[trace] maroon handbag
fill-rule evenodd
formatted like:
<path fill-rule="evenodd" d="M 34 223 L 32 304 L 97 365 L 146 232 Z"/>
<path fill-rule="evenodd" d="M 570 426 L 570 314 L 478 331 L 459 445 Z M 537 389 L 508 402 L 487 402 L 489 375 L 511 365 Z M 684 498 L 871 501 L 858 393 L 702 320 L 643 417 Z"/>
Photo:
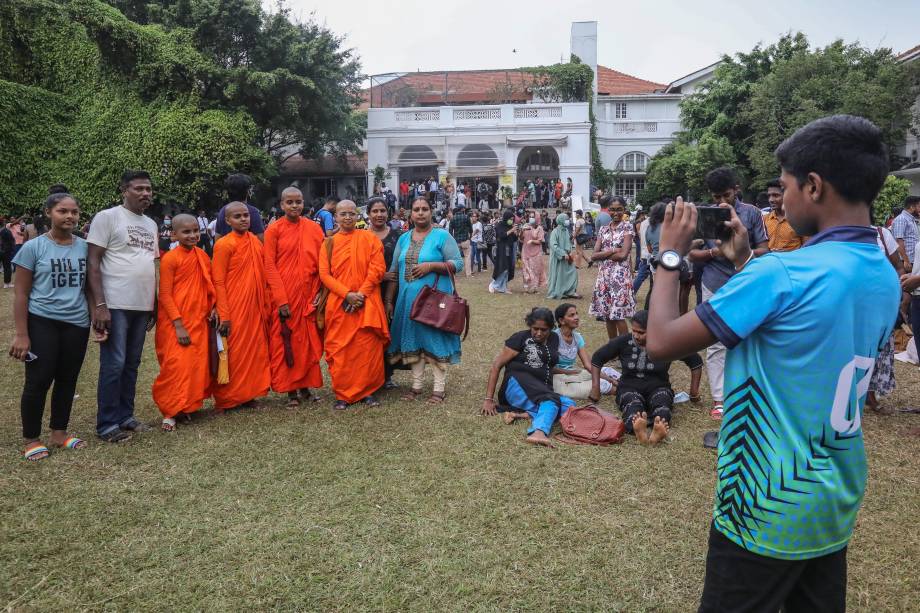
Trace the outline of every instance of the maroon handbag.
<path fill-rule="evenodd" d="M 589 405 L 582 407 L 573 407 L 567 410 L 559 419 L 562 432 L 554 437 L 561 442 L 576 444 L 582 444 L 606 446 L 612 444 L 621 443 L 625 432 L 625 424 L 616 416 L 593 405 Z"/>
<path fill-rule="evenodd" d="M 424 324 L 445 332 L 464 336 L 461 340 L 465 340 L 469 330 L 470 311 L 468 302 L 459 295 L 456 290 L 456 284 L 453 272 L 449 270 L 449 274 L 454 289 L 451 295 L 436 288 L 441 275 L 437 273 L 433 286 L 425 285 L 419 292 L 412 305 L 409 316 L 411 320 Z"/>

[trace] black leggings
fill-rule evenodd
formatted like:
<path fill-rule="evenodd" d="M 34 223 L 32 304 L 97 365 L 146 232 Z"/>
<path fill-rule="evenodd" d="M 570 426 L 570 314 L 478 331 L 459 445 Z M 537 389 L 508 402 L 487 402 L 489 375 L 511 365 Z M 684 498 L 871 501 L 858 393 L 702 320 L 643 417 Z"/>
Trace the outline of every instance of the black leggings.
<path fill-rule="evenodd" d="M 660 417 L 669 424 L 671 423 L 674 394 L 671 388 L 663 386 L 655 387 L 650 386 L 630 387 L 621 385 L 617 392 L 617 401 L 622 414 L 622 418 L 627 433 L 633 434 L 633 428 L 632 419 L 635 414 L 645 412 L 649 415 L 649 426 L 653 423 L 655 417 Z"/>
<path fill-rule="evenodd" d="M 0 253 L 0 264 L 2 264 L 3 272 L 3 281 L 5 285 L 12 283 L 12 267 L 11 263 L 13 255 L 12 252 Z"/>
<path fill-rule="evenodd" d="M 28 329 L 31 345 L 30 351 L 38 358 L 25 364 L 25 382 L 21 399 L 21 411 L 23 438 L 36 439 L 41 435 L 41 424 L 47 393 L 53 382 L 54 388 L 52 393 L 50 426 L 51 430 L 67 430 L 77 381 L 84 359 L 87 347 L 89 328 L 83 328 L 67 323 L 28 313 Z"/>

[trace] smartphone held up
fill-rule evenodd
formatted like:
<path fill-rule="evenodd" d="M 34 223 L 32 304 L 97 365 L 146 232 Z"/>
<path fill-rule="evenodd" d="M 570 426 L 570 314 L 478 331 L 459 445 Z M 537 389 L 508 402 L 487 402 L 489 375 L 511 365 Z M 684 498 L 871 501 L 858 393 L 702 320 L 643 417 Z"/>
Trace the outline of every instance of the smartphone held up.
<path fill-rule="evenodd" d="M 731 238 L 732 230 L 727 224 L 731 219 L 731 211 L 727 208 L 715 206 L 707 206 L 701 205 L 697 207 L 697 228 L 696 237 L 710 240 L 727 240 Z"/>

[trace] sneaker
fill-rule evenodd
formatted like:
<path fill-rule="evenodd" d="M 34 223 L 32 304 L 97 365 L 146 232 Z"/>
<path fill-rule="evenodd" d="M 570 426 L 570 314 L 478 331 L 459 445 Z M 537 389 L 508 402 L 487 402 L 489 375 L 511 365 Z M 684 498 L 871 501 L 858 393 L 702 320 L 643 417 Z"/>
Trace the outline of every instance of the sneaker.
<path fill-rule="evenodd" d="M 709 414 L 711 419 L 717 420 L 721 420 L 723 416 L 724 409 L 723 408 L 723 404 L 716 402 L 713 406 Z"/>
<path fill-rule="evenodd" d="M 497 291 L 496 290 L 493 284 L 491 282 L 488 287 L 488 289 L 489 293 L 493 294 Z"/>
<path fill-rule="evenodd" d="M 124 431 L 129 431 L 137 433 L 143 432 L 147 432 L 151 430 L 150 426 L 133 418 L 126 423 L 121 425 L 120 429 Z"/>

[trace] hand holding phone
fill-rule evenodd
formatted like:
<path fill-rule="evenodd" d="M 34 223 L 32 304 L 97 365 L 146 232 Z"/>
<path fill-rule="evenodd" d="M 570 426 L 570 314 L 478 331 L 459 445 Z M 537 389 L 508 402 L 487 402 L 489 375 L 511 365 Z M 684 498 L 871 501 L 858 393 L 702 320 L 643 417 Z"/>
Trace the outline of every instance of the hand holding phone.
<path fill-rule="evenodd" d="M 697 209 L 697 236 L 709 240 L 729 240 L 732 234 L 732 230 L 727 224 L 731 219 L 731 213 L 730 209 L 721 207 L 699 206 Z"/>

